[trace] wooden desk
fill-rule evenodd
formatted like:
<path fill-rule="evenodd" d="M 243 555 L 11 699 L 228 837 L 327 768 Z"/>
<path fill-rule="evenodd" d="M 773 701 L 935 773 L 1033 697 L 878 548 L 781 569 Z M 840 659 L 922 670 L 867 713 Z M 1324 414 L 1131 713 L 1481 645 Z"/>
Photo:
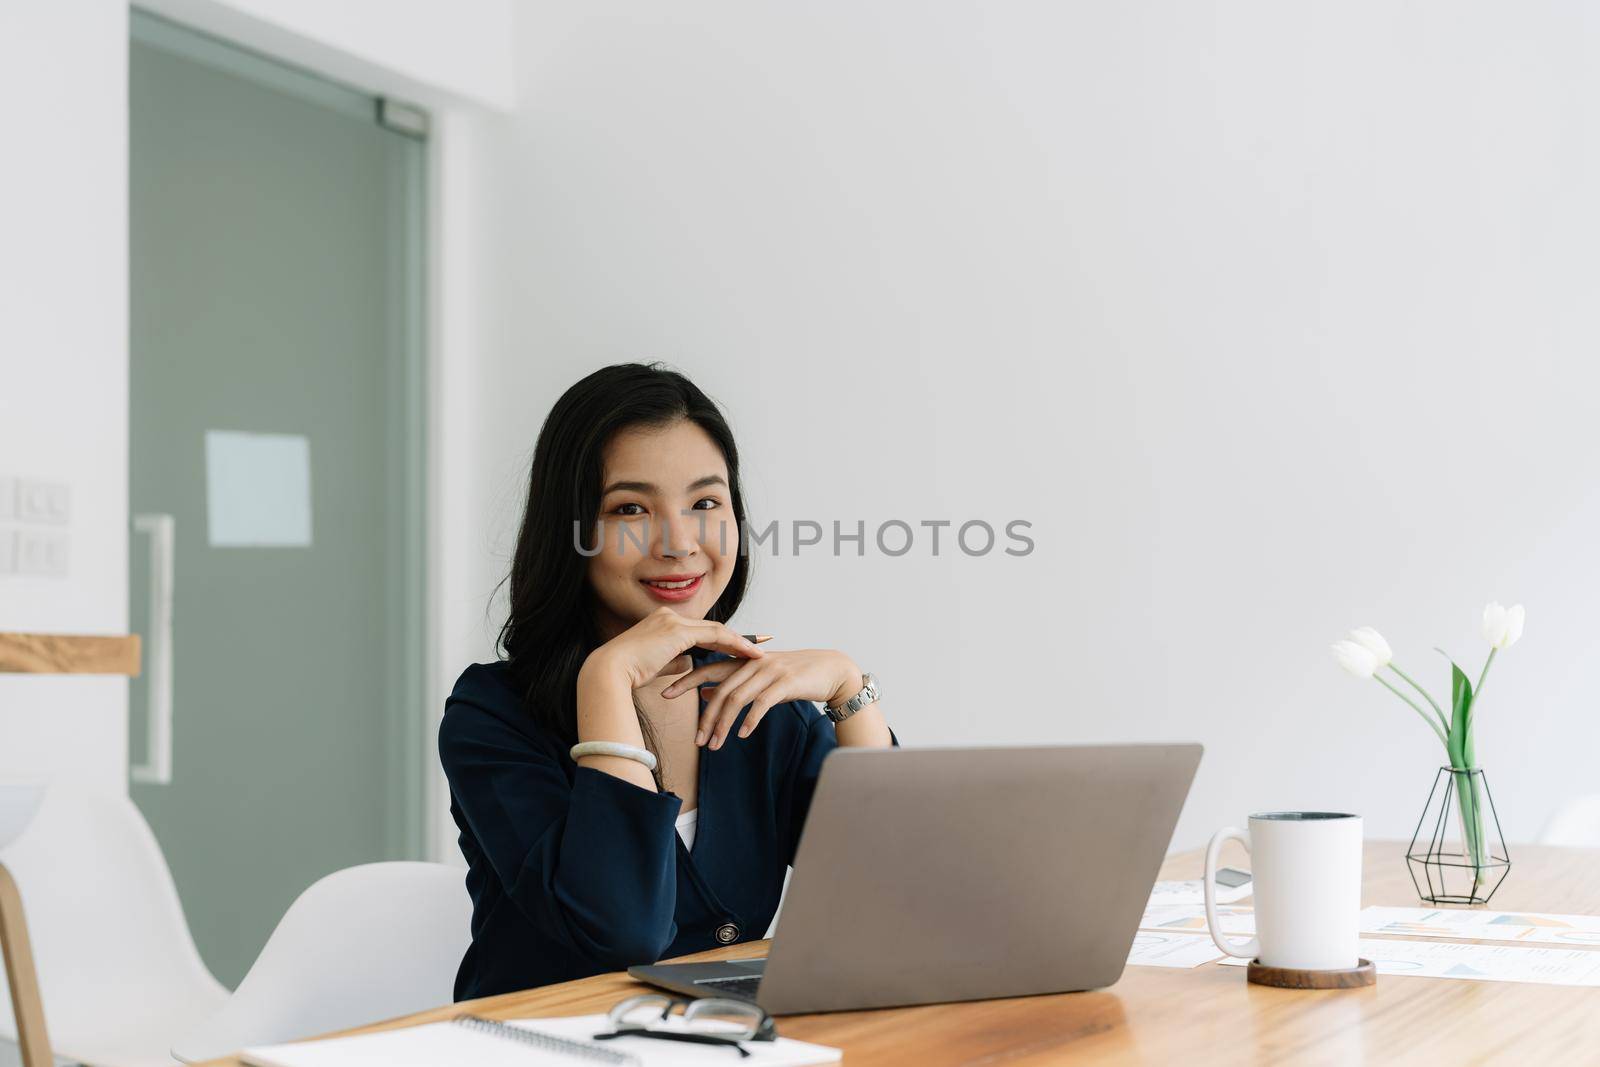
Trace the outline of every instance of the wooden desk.
<path fill-rule="evenodd" d="M 1247 985 L 1243 968 L 1210 964 L 1189 971 L 1129 966 L 1119 982 L 1107 990 L 941 1005 L 778 1018 L 782 1035 L 843 1048 L 846 1064 L 1006 1064 L 1229 1064 L 1556 1063 L 1600 1062 L 1600 989 L 1383 976 L 1373 988 L 1337 991 L 1292 991 Z M 1584 914 L 1600 913 L 1600 850 L 1513 846 L 1513 870 L 1493 900 L 1494 909 Z M 445 1007 L 363 1029 L 380 1029 L 447 1018 L 463 1010 L 503 1019 L 603 1012 L 620 999 L 647 988 L 619 973 Z M 1364 904 L 1420 905 L 1405 869 L 1400 842 L 1369 842 L 1364 865 Z M 1198 878 L 1202 855 L 1197 851 L 1171 857 L 1162 869 L 1162 878 Z M 765 955 L 767 941 L 728 946 L 682 959 L 698 960 Z"/>

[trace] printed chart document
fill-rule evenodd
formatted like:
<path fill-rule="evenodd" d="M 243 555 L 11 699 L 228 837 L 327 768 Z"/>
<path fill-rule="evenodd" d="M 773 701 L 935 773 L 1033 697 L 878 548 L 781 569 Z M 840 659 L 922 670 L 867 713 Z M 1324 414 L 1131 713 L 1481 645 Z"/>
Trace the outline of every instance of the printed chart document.
<path fill-rule="evenodd" d="M 1361 914 L 1362 933 L 1427 937 L 1600 946 L 1600 916 L 1594 916 L 1402 907 L 1367 907 Z"/>
<path fill-rule="evenodd" d="M 1372 960 L 1380 974 L 1473 980 L 1584 986 L 1600 986 L 1600 952 L 1582 949 L 1543 948 L 1505 945 L 1479 945 L 1456 943 L 1370 939 L 1360 939 L 1360 956 Z M 1247 960 L 1229 958 L 1222 961 L 1227 965 L 1246 966 Z"/>
<path fill-rule="evenodd" d="M 1214 961 L 1223 955 L 1208 937 L 1198 937 L 1188 932 L 1167 933 L 1141 930 L 1136 935 L 1127 961 L 1129 965 L 1150 966 L 1189 969 Z"/>
<path fill-rule="evenodd" d="M 1159 881 L 1154 883 L 1148 905 L 1204 904 L 1204 881 L 1197 880 Z M 1216 900 L 1219 904 L 1236 902 L 1252 894 L 1253 882 L 1246 882 L 1242 885 L 1231 887 L 1220 884 L 1216 885 Z"/>
<path fill-rule="evenodd" d="M 1139 924 L 1141 929 L 1208 934 L 1208 927 L 1204 905 L 1179 904 L 1150 904 L 1144 913 Z M 1248 937 L 1255 934 L 1253 909 L 1247 906 L 1229 905 L 1217 905 L 1219 923 L 1224 934 Z"/>

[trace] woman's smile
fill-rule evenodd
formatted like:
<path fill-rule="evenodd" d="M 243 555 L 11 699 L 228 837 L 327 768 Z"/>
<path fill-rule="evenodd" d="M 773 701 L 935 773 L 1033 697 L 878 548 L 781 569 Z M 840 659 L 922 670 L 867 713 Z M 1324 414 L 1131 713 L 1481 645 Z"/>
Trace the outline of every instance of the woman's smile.
<path fill-rule="evenodd" d="M 664 602 L 680 602 L 688 600 L 698 594 L 703 583 L 704 574 L 681 574 L 664 576 L 654 579 L 640 579 L 640 582 L 653 597 Z"/>

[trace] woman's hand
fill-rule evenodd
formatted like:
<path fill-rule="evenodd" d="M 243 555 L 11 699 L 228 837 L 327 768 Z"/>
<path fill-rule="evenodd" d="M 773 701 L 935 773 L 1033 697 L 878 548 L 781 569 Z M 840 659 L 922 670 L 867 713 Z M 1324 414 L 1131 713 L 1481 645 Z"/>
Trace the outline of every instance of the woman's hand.
<path fill-rule="evenodd" d="M 651 613 L 627 630 L 593 650 L 585 660 L 584 670 L 603 670 L 625 679 L 631 689 L 641 688 L 659 675 L 676 659 L 693 646 L 716 650 L 757 662 L 766 655 L 761 648 L 721 623 L 686 618 L 666 605 Z"/>
<path fill-rule="evenodd" d="M 662 695 L 670 698 L 695 686 L 710 687 L 701 715 L 695 743 L 719 749 L 741 708 L 751 705 L 738 736 L 748 737 L 771 707 L 792 700 L 808 700 L 836 705 L 859 692 L 865 682 L 858 666 L 844 653 L 833 650 L 799 650 L 791 651 L 770 651 L 758 659 L 728 660 L 698 666 L 662 690 Z"/>

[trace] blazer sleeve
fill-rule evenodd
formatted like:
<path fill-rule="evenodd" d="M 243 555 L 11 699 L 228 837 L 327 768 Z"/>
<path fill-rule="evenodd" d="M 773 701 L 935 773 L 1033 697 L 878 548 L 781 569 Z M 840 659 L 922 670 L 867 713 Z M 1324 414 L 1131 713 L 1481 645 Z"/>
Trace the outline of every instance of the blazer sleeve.
<path fill-rule="evenodd" d="M 834 723 L 810 701 L 796 701 L 805 725 L 786 777 L 783 811 L 784 856 L 787 864 L 793 866 L 801 835 L 809 810 L 823 762 L 828 754 L 839 747 Z M 891 726 L 890 731 L 892 747 L 899 747 L 899 741 Z"/>
<path fill-rule="evenodd" d="M 507 896 L 536 927 L 607 970 L 655 960 L 677 936 L 675 824 L 682 800 L 674 794 L 655 792 L 590 767 L 578 766 L 571 784 L 554 758 L 498 718 L 467 705 L 454 707 L 445 716 L 438 736 L 441 760 L 457 805 Z"/>

